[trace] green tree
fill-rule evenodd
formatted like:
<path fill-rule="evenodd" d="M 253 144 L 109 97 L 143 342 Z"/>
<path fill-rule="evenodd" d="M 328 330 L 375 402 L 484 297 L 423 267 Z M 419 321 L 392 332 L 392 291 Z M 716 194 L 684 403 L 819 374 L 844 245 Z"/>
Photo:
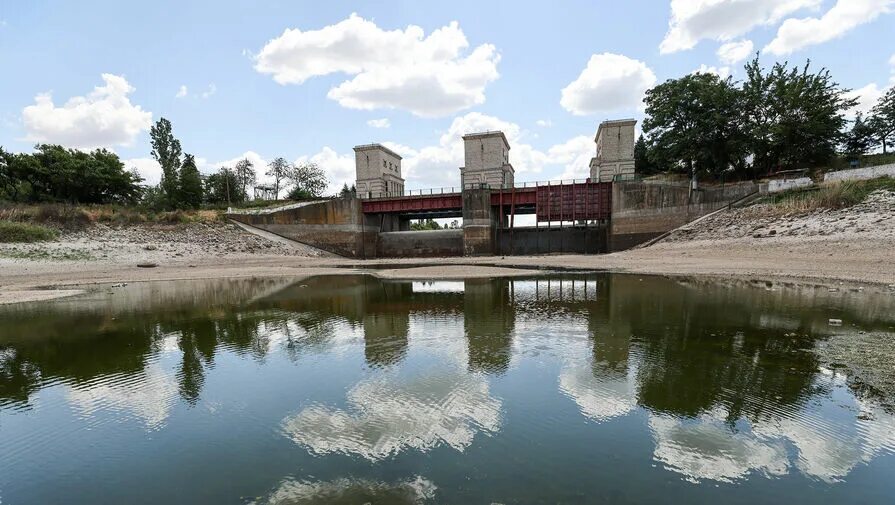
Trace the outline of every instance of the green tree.
<path fill-rule="evenodd" d="M 864 121 L 862 116 L 859 112 L 856 117 L 851 130 L 845 136 L 843 145 L 845 154 L 853 157 L 857 157 L 866 153 L 874 144 L 875 132 L 871 125 Z"/>
<path fill-rule="evenodd" d="M 197 208 L 201 205 L 203 198 L 203 186 L 201 176 L 195 162 L 194 156 L 190 154 L 185 154 L 183 163 L 180 171 L 179 184 L 179 203 L 181 207 L 193 209 Z"/>
<path fill-rule="evenodd" d="M 649 175 L 654 174 L 660 171 L 658 165 L 649 159 L 649 148 L 643 135 L 641 133 L 636 142 L 634 148 L 634 154 L 635 170 L 638 174 L 645 175 Z"/>
<path fill-rule="evenodd" d="M 328 186 L 329 182 L 324 172 L 316 163 L 310 162 L 293 166 L 289 171 L 287 178 L 294 188 L 290 194 L 290 199 L 294 196 L 307 195 L 306 197 L 320 197 Z"/>
<path fill-rule="evenodd" d="M 275 200 L 279 198 L 281 184 L 287 177 L 292 167 L 292 164 L 282 157 L 277 157 L 268 165 L 268 169 L 265 175 L 274 179 Z"/>
<path fill-rule="evenodd" d="M 422 219 L 417 222 L 411 223 L 410 228 L 415 231 L 420 231 L 437 230 L 442 229 L 438 223 L 432 219 L 421 220 Z"/>
<path fill-rule="evenodd" d="M 887 147 L 890 142 L 895 140 L 895 86 L 891 86 L 888 90 L 879 100 L 872 110 L 872 116 L 869 122 L 875 133 L 875 137 L 882 146 L 883 153 L 887 153 Z"/>
<path fill-rule="evenodd" d="M 139 183 L 142 179 L 135 173 L 127 170 L 116 154 L 104 149 L 99 149 L 89 152 L 67 149 L 59 145 L 41 144 L 35 147 L 35 152 L 31 154 L 24 153 L 14 154 L 0 150 L 0 196 L 16 201 L 61 201 L 75 203 L 129 203 L 137 200 L 142 192 Z"/>
<path fill-rule="evenodd" d="M 226 167 L 221 167 L 217 173 L 209 175 L 205 181 L 205 200 L 210 203 L 241 203 L 246 200 L 246 196 L 233 170 Z"/>
<path fill-rule="evenodd" d="M 753 156 L 753 175 L 765 174 L 782 169 L 806 168 L 827 164 L 836 153 L 836 148 L 841 142 L 843 129 L 846 123 L 844 113 L 858 102 L 845 96 L 848 90 L 839 87 L 825 68 L 815 73 L 810 70 L 810 60 L 800 69 L 796 67 L 789 68 L 786 63 L 776 63 L 768 73 L 760 66 L 757 56 L 744 67 L 747 76 L 742 89 L 742 120 L 748 141 L 748 150 Z"/>
<path fill-rule="evenodd" d="M 233 170 L 234 173 L 241 190 L 242 195 L 244 195 L 247 200 L 248 188 L 252 186 L 256 183 L 256 174 L 253 162 L 245 158 L 237 162 Z"/>
<path fill-rule="evenodd" d="M 717 75 L 708 73 L 696 73 L 677 79 L 669 80 L 647 91 L 645 99 L 646 115 L 643 126 L 647 144 L 648 160 L 654 164 L 670 167 L 694 176 L 700 172 L 717 175 L 733 167 L 740 169 L 744 166 L 745 148 L 743 133 L 736 118 L 739 107 L 739 92 L 730 78 L 722 80 Z"/>
<path fill-rule="evenodd" d="M 173 136 L 171 122 L 164 118 L 160 118 L 151 128 L 150 133 L 152 149 L 151 153 L 161 167 L 162 171 L 160 186 L 165 197 L 167 207 L 174 208 L 177 204 L 179 186 L 178 181 L 182 153 L 180 141 Z"/>

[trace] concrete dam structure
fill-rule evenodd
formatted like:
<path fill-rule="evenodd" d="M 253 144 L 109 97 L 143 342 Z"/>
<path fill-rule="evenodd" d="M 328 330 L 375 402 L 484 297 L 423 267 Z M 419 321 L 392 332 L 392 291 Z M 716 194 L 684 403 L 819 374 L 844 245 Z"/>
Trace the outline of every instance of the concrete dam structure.
<path fill-rule="evenodd" d="M 633 170 L 633 146 L 633 119 L 601 123 L 596 139 L 596 156 L 591 162 L 591 177 L 585 180 L 515 183 L 513 166 L 509 163 L 509 145 L 503 132 L 484 132 L 464 136 L 465 166 L 460 168 L 462 184 L 459 188 L 404 191 L 400 156 L 379 143 L 355 147 L 357 178 L 355 196 L 309 202 L 272 210 L 227 214 L 230 219 L 343 256 L 362 259 L 378 258 L 553 254 L 557 253 L 598 254 L 626 249 L 649 240 L 686 223 L 758 192 L 758 186 L 751 182 L 696 189 L 685 183 L 660 183 L 630 180 Z M 427 231 L 410 231 L 411 219 L 462 218 L 462 227 Z M 534 216 L 534 225 L 517 226 L 516 216 Z"/>

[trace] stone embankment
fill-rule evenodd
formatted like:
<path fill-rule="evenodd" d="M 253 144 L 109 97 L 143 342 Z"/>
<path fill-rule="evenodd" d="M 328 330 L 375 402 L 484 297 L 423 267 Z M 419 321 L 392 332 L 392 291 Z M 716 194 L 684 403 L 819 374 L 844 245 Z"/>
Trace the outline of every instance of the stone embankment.
<path fill-rule="evenodd" d="M 204 259 L 249 257 L 258 255 L 277 256 L 317 257 L 326 254 L 316 249 L 302 244 L 273 240 L 250 233 L 233 224 L 225 223 L 191 223 L 187 224 L 146 224 L 119 226 L 96 224 L 79 231 L 65 233 L 55 242 L 24 244 L 0 244 L 0 258 L 25 261 L 31 260 L 42 261 L 65 260 L 96 261 L 119 263 L 163 263 L 178 260 L 188 260 L 200 262 Z"/>
<path fill-rule="evenodd" d="M 771 204 L 760 204 L 719 213 L 674 231 L 663 241 L 668 243 L 692 241 L 716 241 L 728 239 L 732 240 L 757 241 L 780 240 L 787 237 L 802 238 L 812 237 L 859 238 L 895 240 L 895 191 L 880 190 L 870 194 L 862 203 L 848 208 L 835 210 L 821 209 L 802 214 L 795 213 L 781 214 L 780 209 Z"/>

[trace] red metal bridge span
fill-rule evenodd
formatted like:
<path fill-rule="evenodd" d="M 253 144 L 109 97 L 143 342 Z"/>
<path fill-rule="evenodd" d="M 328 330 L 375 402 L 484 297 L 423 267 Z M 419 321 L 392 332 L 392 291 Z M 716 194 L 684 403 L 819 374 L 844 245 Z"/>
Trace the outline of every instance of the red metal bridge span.
<path fill-rule="evenodd" d="M 510 188 L 468 187 L 465 191 L 490 191 L 491 206 L 501 208 L 500 218 L 506 215 L 512 220 L 515 214 L 535 214 L 538 222 L 608 220 L 611 214 L 612 183 L 608 182 L 594 182 L 587 181 L 556 181 L 519 183 Z M 361 200 L 364 214 L 403 214 L 414 218 L 433 217 L 461 217 L 463 208 L 463 192 L 458 188 L 441 188 L 437 189 L 415 190 L 399 195 L 387 194 Z"/>

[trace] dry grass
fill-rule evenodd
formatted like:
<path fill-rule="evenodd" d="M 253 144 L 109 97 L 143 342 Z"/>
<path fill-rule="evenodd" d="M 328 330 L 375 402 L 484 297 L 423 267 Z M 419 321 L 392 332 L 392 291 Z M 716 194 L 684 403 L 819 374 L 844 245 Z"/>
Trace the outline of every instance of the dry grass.
<path fill-rule="evenodd" d="M 769 197 L 768 202 L 772 205 L 775 212 L 781 214 L 805 214 L 821 209 L 840 209 L 850 207 L 860 203 L 871 193 L 878 190 L 886 190 L 895 191 L 895 179 L 888 177 L 877 178 L 877 179 L 857 181 L 842 181 L 823 183 L 814 188 L 786 191 Z"/>
<path fill-rule="evenodd" d="M 137 207 L 114 205 L 102 205 L 80 206 L 60 204 L 8 204 L 0 207 L 0 220 L 44 225 L 63 230 L 81 229 L 94 223 L 104 223 L 115 226 L 124 226 L 151 223 L 175 224 L 180 223 L 210 223 L 224 220 L 223 212 L 218 210 L 179 210 L 167 212 L 155 212 Z"/>

